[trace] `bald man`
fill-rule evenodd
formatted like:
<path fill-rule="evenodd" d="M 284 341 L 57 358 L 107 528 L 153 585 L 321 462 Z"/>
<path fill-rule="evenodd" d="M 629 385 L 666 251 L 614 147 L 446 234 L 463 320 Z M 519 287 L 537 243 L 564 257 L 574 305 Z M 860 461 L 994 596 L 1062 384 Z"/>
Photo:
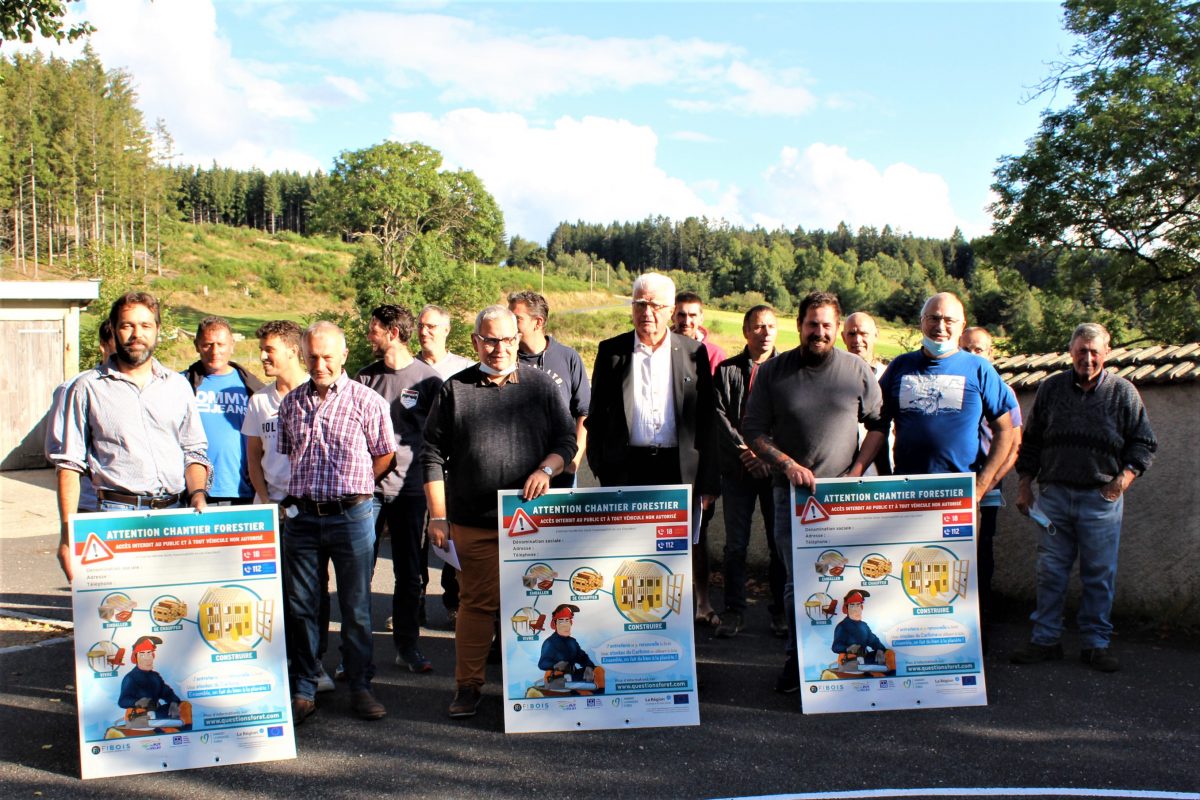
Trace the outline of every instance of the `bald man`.
<path fill-rule="evenodd" d="M 976 502 L 991 488 L 1013 445 L 1012 411 L 1016 406 L 1015 399 L 989 361 L 962 350 L 958 345 L 966 322 L 962 302 L 952 293 L 939 293 L 927 299 L 921 313 L 922 348 L 899 356 L 890 364 L 879 382 L 883 393 L 884 422 L 894 426 L 893 468 L 896 475 L 976 472 Z M 980 450 L 979 425 L 985 420 L 993 435 L 991 451 L 985 455 Z"/>
<path fill-rule="evenodd" d="M 841 333 L 841 338 L 848 352 L 863 359 L 870 368 L 877 382 L 885 370 L 885 365 L 876 357 L 875 347 L 878 336 L 878 329 L 874 320 L 868 313 L 860 311 L 851 314 L 844 320 Z M 864 473 L 864 476 L 891 475 L 890 454 L 892 442 L 889 429 L 887 446 L 880 448 L 874 460 Z M 867 434 L 866 426 L 859 424 L 858 442 L 860 449 Z"/>
<path fill-rule="evenodd" d="M 994 572 L 993 542 L 997 527 L 998 510 L 1004 504 L 999 483 L 1015 466 L 1020 448 L 1022 419 L 1020 405 L 1015 405 L 1010 412 L 1013 430 L 1012 444 L 980 504 L 979 536 L 977 540 L 980 609 L 982 623 L 986 629 L 990 623 L 991 611 L 994 603 L 991 591 L 991 582 Z M 984 327 L 967 327 L 960 338 L 961 349 L 979 356 L 991 363 L 994 359 L 993 340 L 991 334 Z M 988 424 L 981 423 L 979 431 L 981 455 L 986 456 L 993 446 L 992 430 Z M 1004 384 L 1015 404 L 1016 398 L 1012 388 Z"/>

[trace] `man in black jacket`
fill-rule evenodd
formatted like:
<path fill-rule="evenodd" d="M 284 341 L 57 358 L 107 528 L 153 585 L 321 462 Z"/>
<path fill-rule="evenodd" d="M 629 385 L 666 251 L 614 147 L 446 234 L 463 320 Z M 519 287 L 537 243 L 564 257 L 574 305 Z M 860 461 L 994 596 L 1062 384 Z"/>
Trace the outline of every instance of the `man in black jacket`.
<path fill-rule="evenodd" d="M 770 557 L 769 575 L 772 603 L 769 607 L 772 633 L 779 638 L 788 635 L 783 600 L 785 570 L 774 543 L 774 504 L 770 467 L 750 449 L 740 433 L 748 396 L 759 366 L 776 355 L 777 317 L 770 305 L 756 305 L 744 314 L 743 329 L 746 345 L 742 352 L 719 365 L 714 379 L 717 428 L 726 537 L 724 560 L 725 609 L 715 633 L 718 638 L 732 638 L 742 629 L 746 607 L 745 584 L 745 563 L 755 503 L 759 505 L 764 523 Z"/>
<path fill-rule="evenodd" d="M 669 331 L 676 288 L 668 276 L 647 272 L 634 281 L 632 311 L 634 330 L 600 342 L 592 379 L 592 402 L 585 426 L 588 431 L 588 464 L 603 486 L 694 485 L 708 505 L 719 492 L 719 479 L 711 443 L 714 418 L 711 369 L 702 343 Z"/>

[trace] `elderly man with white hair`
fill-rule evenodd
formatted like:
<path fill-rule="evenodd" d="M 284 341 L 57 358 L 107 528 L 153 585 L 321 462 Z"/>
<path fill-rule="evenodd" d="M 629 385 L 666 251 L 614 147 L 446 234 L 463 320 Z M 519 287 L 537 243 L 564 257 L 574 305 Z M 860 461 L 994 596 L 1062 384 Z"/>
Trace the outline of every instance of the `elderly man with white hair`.
<path fill-rule="evenodd" d="M 331 322 L 319 321 L 304 330 L 302 348 L 310 379 L 287 394 L 279 405 L 277 451 L 290 458 L 291 470 L 287 496 L 281 504 L 288 518 L 284 549 L 293 641 L 292 668 L 294 724 L 299 725 L 316 710 L 315 695 L 320 672 L 318 656 L 320 595 L 323 587 L 320 564 L 331 560 L 337 579 L 343 660 L 355 714 L 364 720 L 377 720 L 386 715 L 386 708 L 371 694 L 370 683 L 374 672 L 370 599 L 375 536 L 372 499 L 377 481 L 388 471 L 394 458 L 395 442 L 389 407 L 380 395 L 365 385 L 351 380 L 343 368 L 348 353 L 343 331 Z"/>
<path fill-rule="evenodd" d="M 486 662 L 500 605 L 497 491 L 520 489 L 525 500 L 542 496 L 576 452 L 575 425 L 554 379 L 536 368 L 517 363 L 519 337 L 516 317 L 506 306 L 496 305 L 483 309 L 476 318 L 473 342 L 480 362 L 451 376 L 441 387 L 428 416 L 422 460 L 429 517 L 427 530 L 431 543 L 443 548 L 451 538 L 459 558 L 461 593 L 455 632 L 456 664 L 456 692 L 448 711 L 452 718 L 471 717 L 476 713 L 485 679 Z"/>
<path fill-rule="evenodd" d="M 1150 465 L 1158 445 L 1139 393 L 1130 382 L 1104 369 L 1110 349 L 1110 335 L 1102 325 L 1084 322 L 1075 329 L 1069 347 L 1072 367 L 1046 379 L 1038 389 L 1017 463 L 1020 482 L 1016 507 L 1028 516 L 1035 507 L 1054 527 L 1042 527 L 1037 552 L 1037 608 L 1031 617 L 1033 628 L 1030 644 L 1012 654 L 1012 663 L 1029 664 L 1059 659 L 1063 656 L 1061 641 L 1067 584 L 1077 557 L 1082 588 L 1078 618 L 1082 663 L 1102 672 L 1117 672 L 1120 661 L 1110 652 L 1111 619 L 1125 491 Z M 1040 494 L 1035 502 L 1032 483 L 1037 480 Z"/>
<path fill-rule="evenodd" d="M 699 341 L 670 331 L 675 304 L 675 285 L 668 276 L 647 272 L 635 280 L 633 287 L 632 314 L 633 330 L 600 342 L 592 379 L 592 401 L 586 425 L 589 433 L 587 456 L 590 468 L 603 486 L 694 484 L 708 506 L 720 491 L 715 448 L 715 412 L 712 373 L 707 352 Z"/>

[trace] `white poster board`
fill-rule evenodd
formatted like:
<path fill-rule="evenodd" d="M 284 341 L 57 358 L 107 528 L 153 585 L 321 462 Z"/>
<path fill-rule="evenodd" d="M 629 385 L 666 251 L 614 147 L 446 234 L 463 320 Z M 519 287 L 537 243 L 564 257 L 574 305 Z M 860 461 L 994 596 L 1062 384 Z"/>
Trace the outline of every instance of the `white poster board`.
<path fill-rule="evenodd" d="M 70 521 L 74 578 L 72 585 L 81 775 L 86 779 L 296 757 L 286 662 L 278 529 L 275 505 L 210 508 L 201 515 L 189 509 L 73 515 Z"/>
<path fill-rule="evenodd" d="M 699 725 L 692 614 L 691 528 L 691 487 L 675 486 L 554 490 L 535 500 L 522 503 L 518 492 L 499 492 L 501 608 L 500 612 L 504 673 L 505 725 L 507 733 Z M 558 623 L 555 611 L 570 621 Z"/>
<path fill-rule="evenodd" d="M 803 709 L 807 713 L 987 705 L 979 621 L 976 551 L 976 512 L 973 474 L 818 480 L 815 493 L 792 487 L 792 556 Z"/>

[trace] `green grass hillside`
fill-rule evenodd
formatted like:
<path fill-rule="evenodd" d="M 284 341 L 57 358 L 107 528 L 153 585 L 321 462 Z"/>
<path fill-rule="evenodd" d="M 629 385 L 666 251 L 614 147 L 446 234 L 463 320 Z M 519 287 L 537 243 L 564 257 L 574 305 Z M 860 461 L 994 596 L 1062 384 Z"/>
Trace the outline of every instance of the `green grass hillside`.
<path fill-rule="evenodd" d="M 269 234 L 261 231 L 217 225 L 196 225 L 173 224 L 164 237 L 163 276 L 148 275 L 149 286 L 169 310 L 167 319 L 177 343 L 162 350 L 165 363 L 180 369 L 196 358 L 189 339 L 199 320 L 208 314 L 226 317 L 239 337 L 234 359 L 260 373 L 255 330 L 271 319 L 291 319 L 302 323 L 321 312 L 349 312 L 353 307 L 353 289 L 348 274 L 355 246 L 325 237 L 303 237 L 291 233 Z M 557 339 L 579 350 L 590 371 L 599 341 L 630 328 L 628 296 L 591 287 L 587 281 L 560 275 L 500 267 L 478 267 L 493 278 L 500 290 L 495 300 L 502 303 L 509 292 L 527 289 L 543 292 L 552 308 L 548 328 Z M 716 342 L 732 355 L 742 350 L 741 313 L 709 308 L 704 322 Z M 882 323 L 878 353 L 888 359 L 914 346 L 919 340 L 913 330 Z M 793 317 L 781 316 L 778 346 L 781 351 L 799 344 Z M 46 279 L 63 279 L 71 277 L 62 266 L 41 270 Z M 103 314 L 107 309 L 93 308 L 90 314 Z"/>

